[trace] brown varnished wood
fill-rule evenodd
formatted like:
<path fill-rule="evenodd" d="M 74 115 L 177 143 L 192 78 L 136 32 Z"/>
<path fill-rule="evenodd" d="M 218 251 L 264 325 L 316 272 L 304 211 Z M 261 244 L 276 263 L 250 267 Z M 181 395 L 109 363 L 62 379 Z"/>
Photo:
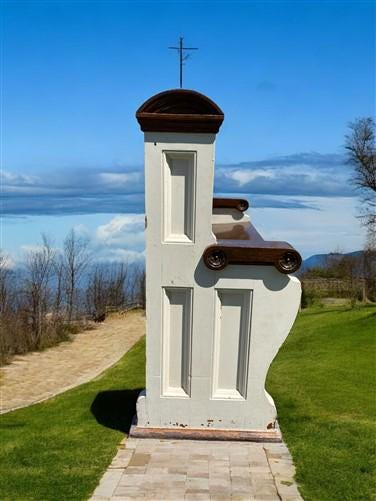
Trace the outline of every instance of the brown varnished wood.
<path fill-rule="evenodd" d="M 292 273 L 298 270 L 301 265 L 302 260 L 300 255 L 291 245 L 286 242 L 276 241 L 265 241 L 253 225 L 248 223 L 223 224 L 213 225 L 213 232 L 217 239 L 216 243 L 206 248 L 203 257 L 206 266 L 214 270 L 220 270 L 225 268 L 228 264 L 257 265 L 269 265 L 274 266 L 282 273 Z"/>
<path fill-rule="evenodd" d="M 249 207 L 249 203 L 246 199 L 234 198 L 219 198 L 215 197 L 217 198 L 213 198 L 213 209 L 235 209 L 241 212 L 242 212 L 246 211 Z"/>
<path fill-rule="evenodd" d="M 184 89 L 172 89 L 174 90 L 165 91 L 153 96 L 144 103 L 136 112 L 136 117 L 143 132 L 178 132 L 217 133 L 224 119 L 224 115 L 221 109 L 210 99 L 202 94 L 195 91 Z"/>

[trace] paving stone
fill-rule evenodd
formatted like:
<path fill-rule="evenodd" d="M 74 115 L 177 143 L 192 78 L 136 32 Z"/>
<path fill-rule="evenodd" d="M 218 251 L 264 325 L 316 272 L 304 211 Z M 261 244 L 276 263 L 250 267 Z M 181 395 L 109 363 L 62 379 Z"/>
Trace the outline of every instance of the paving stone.
<path fill-rule="evenodd" d="M 207 454 L 192 454 L 190 458 L 194 461 L 198 461 L 202 460 L 207 462 L 210 456 Z"/>
<path fill-rule="evenodd" d="M 206 493 L 193 493 L 191 494 L 186 494 L 184 499 L 187 500 L 208 500 L 208 494 Z"/>
<path fill-rule="evenodd" d="M 251 471 L 249 467 L 243 467 L 233 466 L 231 465 L 230 469 L 231 473 L 231 476 L 250 477 Z M 269 472 L 270 470 L 268 469 L 267 471 Z"/>
<path fill-rule="evenodd" d="M 122 470 L 107 470 L 103 476 L 95 492 L 95 496 L 100 497 L 110 498 L 113 494 L 118 484 L 121 479 L 123 473 Z"/>
<path fill-rule="evenodd" d="M 256 487 L 260 487 L 265 485 L 269 485 L 274 486 L 275 484 L 274 478 L 270 472 L 269 473 L 268 475 L 264 474 L 262 477 L 261 475 L 255 476 L 251 476 L 252 485 Z"/>
<path fill-rule="evenodd" d="M 255 474 L 251 473 L 251 480 L 253 485 L 260 485 L 267 484 L 274 485 L 275 481 L 275 480 L 271 472 L 269 471 L 270 472 L 259 473 Z"/>
<path fill-rule="evenodd" d="M 269 500 L 290 501 L 302 501 L 293 478 L 294 468 L 286 447 L 264 448 L 263 444 L 210 442 L 198 441 L 179 441 L 139 439 L 123 443 L 121 448 L 107 472 L 123 472 L 111 496 L 98 490 L 107 483 L 100 483 L 91 501 L 103 501 L 97 497 L 107 497 L 104 501 L 118 501 L 137 498 L 155 501 L 196 499 L 215 500 L 242 500 L 265 501 Z M 128 459 L 130 465 L 116 469 L 114 465 L 121 465 L 123 459 L 124 465 Z"/>
<path fill-rule="evenodd" d="M 234 490 L 239 489 L 247 489 L 248 491 L 252 489 L 252 484 L 250 478 L 238 477 L 231 477 L 231 485 L 233 486 Z"/>
<path fill-rule="evenodd" d="M 149 464 L 146 468 L 146 473 L 149 475 L 160 475 L 167 474 L 169 469 L 168 467 L 155 467 Z"/>
<path fill-rule="evenodd" d="M 168 473 L 171 474 L 176 474 L 185 475 L 186 477 L 187 471 L 187 467 L 180 467 L 182 466 L 177 467 L 173 466 L 175 467 L 169 467 L 168 469 Z"/>
<path fill-rule="evenodd" d="M 231 490 L 230 488 L 214 489 L 211 486 L 209 490 L 210 498 L 215 497 L 219 497 L 223 499 L 224 498 L 228 500 L 231 498 Z"/>
<path fill-rule="evenodd" d="M 254 498 L 255 501 L 280 501 L 280 497 L 277 495 L 256 495 Z"/>
<path fill-rule="evenodd" d="M 146 466 L 149 462 L 150 458 L 150 454 L 138 453 L 138 452 L 133 454 L 129 463 L 129 467 L 136 466 Z"/>
<path fill-rule="evenodd" d="M 274 476 L 287 477 L 293 477 L 295 473 L 295 468 L 293 464 L 289 462 L 281 461 L 271 461 L 269 462 L 270 468 Z"/>
<path fill-rule="evenodd" d="M 109 467 L 111 469 L 126 468 L 128 465 L 133 453 L 131 450 L 121 449 L 120 449 L 117 454 L 112 461 Z"/>
<path fill-rule="evenodd" d="M 294 500 L 301 500 L 301 498 L 297 488 L 296 484 L 292 483 L 291 478 L 288 481 L 287 479 L 280 481 L 276 481 L 276 484 L 278 492 L 283 501 L 288 500 L 296 499 Z"/>
<path fill-rule="evenodd" d="M 137 446 L 139 442 L 139 439 L 128 438 L 130 439 L 126 439 L 126 448 L 129 449 L 135 449 Z"/>
<path fill-rule="evenodd" d="M 210 466 L 214 466 L 217 468 L 222 466 L 223 467 L 228 467 L 230 463 L 230 459 L 229 458 L 225 459 L 217 459 L 214 457 L 213 457 L 209 460 L 209 464 Z"/>
<path fill-rule="evenodd" d="M 278 496 L 277 490 L 275 485 L 274 485 L 265 484 L 265 485 L 254 486 L 255 497 L 266 496 Z"/>
<path fill-rule="evenodd" d="M 145 494 L 139 493 L 133 493 L 131 492 L 125 495 L 112 497 L 111 500 L 116 501 L 132 501 L 135 499 L 145 499 Z"/>
<path fill-rule="evenodd" d="M 209 479 L 203 478 L 195 478 L 187 477 L 186 482 L 187 490 L 194 489 L 204 489 L 208 490 L 209 488 Z"/>
<path fill-rule="evenodd" d="M 231 459 L 231 467 L 238 467 L 249 468 L 249 460 L 245 459 Z"/>
<path fill-rule="evenodd" d="M 212 474 L 221 475 L 229 475 L 230 473 L 230 465 L 224 466 L 217 466 L 214 464 L 210 464 L 209 467 L 209 475 L 214 475 Z"/>
<path fill-rule="evenodd" d="M 218 478 L 209 478 L 209 482 L 210 488 L 215 489 L 227 488 L 231 488 L 231 483 L 230 479 Z"/>
<path fill-rule="evenodd" d="M 243 499 L 253 499 L 254 497 L 254 491 L 250 490 L 242 489 L 235 489 L 237 490 L 232 490 L 231 495 L 231 499 L 237 498 L 238 499 L 242 498 Z"/>
<path fill-rule="evenodd" d="M 129 485 L 118 485 L 111 499 L 121 496 L 125 496 L 142 495 L 144 494 L 143 489 L 135 486 Z"/>
<path fill-rule="evenodd" d="M 204 472 L 206 471 L 200 472 L 201 471 L 196 472 L 192 472 L 188 471 L 187 476 L 190 478 L 198 478 L 209 479 L 209 472 Z"/>
<path fill-rule="evenodd" d="M 152 491 L 147 493 L 145 497 L 149 500 L 152 501 L 157 501 L 172 500 L 176 501 L 181 500 L 179 499 L 184 500 L 185 491 L 179 491 L 171 492 L 173 491 L 166 492 L 166 490 L 162 491 Z"/>
<path fill-rule="evenodd" d="M 127 474 L 132 475 L 145 475 L 146 471 L 146 467 L 144 466 L 130 466 L 126 467 Z"/>

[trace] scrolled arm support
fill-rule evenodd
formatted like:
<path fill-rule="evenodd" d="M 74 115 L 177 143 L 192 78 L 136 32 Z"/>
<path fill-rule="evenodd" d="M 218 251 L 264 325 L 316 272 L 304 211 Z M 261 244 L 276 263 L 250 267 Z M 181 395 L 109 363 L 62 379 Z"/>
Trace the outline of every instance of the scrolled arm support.
<path fill-rule="evenodd" d="M 302 261 L 300 254 L 294 248 L 255 247 L 212 245 L 205 249 L 203 256 L 203 261 L 208 268 L 215 271 L 223 270 L 229 264 L 254 265 L 258 265 L 275 266 L 277 270 L 284 274 L 294 273 L 300 268 Z"/>

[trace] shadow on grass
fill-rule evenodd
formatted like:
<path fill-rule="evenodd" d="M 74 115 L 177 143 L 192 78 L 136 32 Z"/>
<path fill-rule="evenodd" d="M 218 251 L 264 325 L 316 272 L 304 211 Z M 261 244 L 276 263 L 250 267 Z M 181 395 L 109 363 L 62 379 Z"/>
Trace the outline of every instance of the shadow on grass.
<path fill-rule="evenodd" d="M 104 391 L 97 394 L 90 408 L 91 412 L 98 423 L 106 427 L 128 434 L 131 426 L 133 417 L 136 413 L 136 401 L 141 389 L 137 389 L 133 390 L 114 390 Z"/>

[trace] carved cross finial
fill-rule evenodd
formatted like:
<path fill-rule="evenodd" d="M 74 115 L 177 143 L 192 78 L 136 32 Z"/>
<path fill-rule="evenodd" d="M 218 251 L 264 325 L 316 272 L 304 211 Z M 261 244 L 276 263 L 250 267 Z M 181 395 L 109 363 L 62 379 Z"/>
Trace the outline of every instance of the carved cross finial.
<path fill-rule="evenodd" d="M 183 69 L 184 61 L 187 60 L 190 55 L 191 54 L 184 54 L 184 51 L 198 50 L 198 48 L 190 47 L 184 47 L 183 42 L 183 37 L 180 37 L 179 42 L 179 46 L 177 47 L 169 47 L 169 49 L 172 49 L 178 51 L 179 55 L 180 71 L 180 88 L 184 87 L 183 86 Z"/>

